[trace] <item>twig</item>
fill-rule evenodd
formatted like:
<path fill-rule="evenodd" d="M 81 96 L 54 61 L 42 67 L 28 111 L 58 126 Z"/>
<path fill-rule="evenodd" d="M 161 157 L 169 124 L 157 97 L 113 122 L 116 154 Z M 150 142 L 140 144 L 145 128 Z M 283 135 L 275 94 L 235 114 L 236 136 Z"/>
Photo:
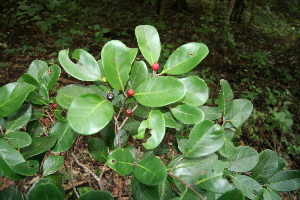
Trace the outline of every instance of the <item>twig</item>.
<path fill-rule="evenodd" d="M 75 184 L 74 182 L 72 172 L 71 174 L 72 170 L 72 167 L 73 159 L 70 164 L 71 166 L 71 172 L 68 173 L 70 173 L 70 178 L 72 186 L 74 192 L 77 197 L 78 198 L 79 198 L 79 194 L 76 189 Z"/>
<path fill-rule="evenodd" d="M 72 157 L 73 157 L 77 164 L 81 166 L 83 168 L 89 173 L 97 180 L 100 190 L 103 190 L 103 185 L 102 187 L 101 179 L 97 177 L 98 176 L 94 173 L 88 168 L 81 163 L 80 162 L 76 157 L 72 151 L 71 153 Z"/>

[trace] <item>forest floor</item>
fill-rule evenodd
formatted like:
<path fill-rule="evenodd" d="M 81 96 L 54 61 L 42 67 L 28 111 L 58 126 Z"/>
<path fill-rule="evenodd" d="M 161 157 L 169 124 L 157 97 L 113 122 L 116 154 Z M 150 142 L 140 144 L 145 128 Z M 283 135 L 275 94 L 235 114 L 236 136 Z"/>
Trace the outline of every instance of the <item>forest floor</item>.
<path fill-rule="evenodd" d="M 5 27 L 0 31 L 7 36 L 1 46 L 0 51 L 2 67 L 0 65 L 0 86 L 16 81 L 27 69 L 31 62 L 35 60 L 42 60 L 52 63 L 56 63 L 59 50 L 67 48 L 72 49 L 85 48 L 93 55 L 99 58 L 102 47 L 107 40 L 120 40 L 129 47 L 137 47 L 134 32 L 135 27 L 142 24 L 150 24 L 156 27 L 160 35 L 161 42 L 164 46 L 163 50 L 162 61 L 173 51 L 181 45 L 192 41 L 206 43 L 211 52 L 194 71 L 209 84 L 210 92 L 210 99 L 216 99 L 219 91 L 219 79 L 225 79 L 236 89 L 235 96 L 239 97 L 239 92 L 246 93 L 254 83 L 256 88 L 262 88 L 272 85 L 279 91 L 299 89 L 299 80 L 294 80 L 288 85 L 284 82 L 272 79 L 262 70 L 251 68 L 248 62 L 256 62 L 255 60 L 249 61 L 244 58 L 236 58 L 235 53 L 236 49 L 220 39 L 222 30 L 212 30 L 217 26 L 223 26 L 214 19 L 215 26 L 206 23 L 209 16 L 204 15 L 199 5 L 190 5 L 191 11 L 178 12 L 168 7 L 171 5 L 164 5 L 160 15 L 156 15 L 156 5 L 139 3 L 132 0 L 127 0 L 122 3 L 115 1 L 107 1 L 98 4 L 97 8 L 91 11 L 92 1 L 86 1 L 80 12 L 75 9 L 73 17 L 64 22 L 52 25 L 47 32 L 43 33 L 34 23 L 19 24 L 13 27 Z M 116 199 L 131 199 L 129 188 L 130 182 L 128 178 L 119 176 L 105 165 L 95 160 L 89 155 L 87 145 L 88 137 L 80 135 L 71 149 L 81 164 L 102 176 L 101 185 L 72 157 L 69 150 L 62 154 L 65 158 L 65 166 L 60 170 L 64 177 L 64 187 L 71 200 L 74 196 L 72 179 L 76 187 L 82 188 L 82 192 L 90 187 L 110 191 Z M 234 37 L 235 43 L 244 43 L 243 47 L 249 54 L 266 51 L 270 54 L 275 55 L 274 49 L 280 40 L 275 40 L 266 34 L 258 34 L 255 30 L 258 24 L 248 25 L 244 24 L 234 28 Z M 236 141 L 240 144 L 253 147 L 260 152 L 269 147 L 289 161 L 288 168 L 299 170 L 300 166 L 299 155 L 291 155 L 286 153 L 284 144 L 278 142 L 259 128 L 258 138 L 252 138 L 248 128 Z M 26 192 L 39 176 L 27 178 L 18 182 L 4 178 L 0 178 L 0 182 L 4 182 L 0 189 L 8 186 L 17 184 L 22 192 Z M 94 33 L 98 31 L 92 27 L 97 24 L 102 28 L 109 29 L 98 44 L 95 43 Z M 254 99 L 253 104 L 257 110 L 264 111 L 269 105 L 265 104 L 263 97 Z M 71 78 L 63 72 L 58 88 L 67 83 L 81 83 Z M 297 199 L 296 192 L 282 194 L 282 199 Z M 280 66 L 276 60 L 277 67 L 290 66 L 284 63 Z M 294 116 L 299 115 L 299 110 L 294 110 Z M 273 134 L 278 137 L 279 131 L 275 130 Z M 290 69 L 291 74 L 298 69 Z M 78 11 L 80 16 L 74 15 Z M 271 141 L 266 144 L 264 140 Z M 251 73 L 255 73 L 250 79 Z M 299 118 L 293 122 L 299 122 Z M 299 127 L 293 128 L 298 131 Z M 299 102 L 292 102 L 298 105 Z M 6 48 L 2 45 L 5 43 Z M 255 76 L 255 80 L 251 79 Z"/>

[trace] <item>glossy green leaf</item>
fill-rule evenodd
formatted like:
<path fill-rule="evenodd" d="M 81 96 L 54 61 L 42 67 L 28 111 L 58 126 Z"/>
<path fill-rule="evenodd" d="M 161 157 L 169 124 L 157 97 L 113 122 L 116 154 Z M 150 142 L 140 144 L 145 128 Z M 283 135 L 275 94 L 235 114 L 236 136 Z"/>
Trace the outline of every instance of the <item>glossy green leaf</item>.
<path fill-rule="evenodd" d="M 132 195 L 134 199 L 142 199 L 153 200 L 164 199 L 166 200 L 174 198 L 175 196 L 174 192 L 171 187 L 170 183 L 166 180 L 160 184 L 152 186 L 146 185 L 140 182 L 134 177 L 131 180 L 131 185 Z"/>
<path fill-rule="evenodd" d="M 140 125 L 139 129 L 138 130 L 138 135 L 134 135 L 133 138 L 143 139 L 144 138 L 146 129 L 150 129 L 151 130 L 150 132 L 151 136 L 148 138 L 146 143 L 143 143 L 143 146 L 148 149 L 153 149 L 159 145 L 164 137 L 165 133 L 165 122 L 164 118 L 162 114 L 159 110 L 152 110 L 149 114 L 148 119 L 143 121 Z"/>
<path fill-rule="evenodd" d="M 19 191 L 14 189 L 15 188 L 9 187 L 6 188 L 0 192 L 0 199 L 7 200 L 24 200 L 23 194 Z"/>
<path fill-rule="evenodd" d="M 42 178 L 33 184 L 33 185 L 29 190 L 27 194 L 28 198 L 28 200 L 36 200 L 41 198 L 50 200 L 64 200 L 64 193 L 60 186 L 55 185 L 55 183 L 51 180 L 46 178 Z"/>
<path fill-rule="evenodd" d="M 148 107 L 161 107 L 178 101 L 182 99 L 185 95 L 185 88 L 183 83 L 182 83 L 178 80 L 172 77 L 163 77 L 157 76 L 159 77 L 152 78 L 144 82 L 136 89 L 134 97 L 141 104 Z"/>
<path fill-rule="evenodd" d="M 23 148 L 22 151 L 23 157 L 26 159 L 36 155 L 44 152 L 52 148 L 55 144 L 57 140 L 57 137 L 55 136 L 48 136 L 44 137 L 38 137 L 32 138 L 32 143 L 28 146 Z"/>
<path fill-rule="evenodd" d="M 32 62 L 29 67 L 27 71 L 28 74 L 30 75 L 36 80 L 40 83 L 41 83 L 42 79 L 42 77 L 44 73 L 48 68 L 48 66 L 46 62 L 40 60 L 36 60 Z"/>
<path fill-rule="evenodd" d="M 72 84 L 71 84 L 63 87 L 62 87 L 58 90 L 56 100 L 59 105 L 66 109 L 68 109 L 71 103 L 76 97 L 86 94 L 92 94 L 97 93 L 90 88 L 82 85 Z"/>
<path fill-rule="evenodd" d="M 63 175 L 62 173 L 56 173 L 54 174 L 48 175 L 46 178 L 51 180 L 57 185 L 61 186 L 63 183 L 63 179 L 62 181 Z"/>
<path fill-rule="evenodd" d="M 276 153 L 274 151 L 267 149 L 262 152 L 261 152 L 259 156 L 259 160 L 257 164 L 252 170 L 252 178 L 259 182 L 264 181 L 272 176 L 276 173 L 277 173 L 278 163 L 278 161 Z"/>
<path fill-rule="evenodd" d="M 91 154 L 93 158 L 101 162 L 105 162 L 107 161 L 108 153 L 108 149 L 106 145 L 102 139 L 91 137 L 88 141 L 88 150 L 90 154 Z"/>
<path fill-rule="evenodd" d="M 51 155 L 47 157 L 43 164 L 43 174 L 41 175 L 46 176 L 47 176 L 54 173 L 61 168 L 61 167 L 64 163 L 64 158 L 63 156 L 55 155 Z"/>
<path fill-rule="evenodd" d="M 119 174 L 122 175 L 126 175 L 132 172 L 134 159 L 130 151 L 124 148 L 119 148 L 113 151 L 108 155 L 107 162 L 106 162 L 108 166 Z"/>
<path fill-rule="evenodd" d="M 138 45 L 144 58 L 145 58 L 150 65 L 154 64 L 153 63 L 158 61 L 160 56 L 161 50 L 161 45 L 159 35 L 157 31 L 153 26 L 147 25 L 139 25 L 141 26 L 137 26 L 135 30 L 135 34 L 137 39 Z"/>
<path fill-rule="evenodd" d="M 22 163 L 20 163 L 13 167 L 13 170 L 18 173 L 25 176 L 32 176 L 38 172 L 39 168 L 39 162 L 36 160 L 28 160 L 30 161 L 26 161 Z"/>
<path fill-rule="evenodd" d="M 199 181 L 195 183 L 195 184 L 204 189 L 210 191 L 218 193 L 224 193 L 234 189 L 232 185 L 225 179 L 223 179 L 224 168 L 228 168 L 230 163 L 218 161 L 209 166 L 202 171 L 199 177 Z"/>
<path fill-rule="evenodd" d="M 268 188 L 264 189 L 262 190 L 264 190 L 263 193 L 263 199 L 266 200 L 282 200 L 280 196 L 275 192 L 272 190 Z"/>
<path fill-rule="evenodd" d="M 10 146 L 4 139 L 0 138 L 0 168 L 4 173 L 5 176 L 16 180 L 20 180 L 24 177 L 22 177 L 13 170 L 14 167 L 19 164 L 25 162 L 24 158 L 23 157 L 20 152 L 19 152 Z"/>
<path fill-rule="evenodd" d="M 32 113 L 32 107 L 30 104 L 26 104 L 24 105 L 23 105 L 15 112 L 7 118 L 6 131 L 6 133 L 13 132 L 20 129 L 28 123 L 31 117 Z"/>
<path fill-rule="evenodd" d="M 285 170 L 281 171 L 272 176 L 267 182 L 266 186 L 274 190 L 282 192 L 290 191 L 299 189 L 300 187 L 300 172 L 296 170 Z"/>
<path fill-rule="evenodd" d="M 229 170 L 236 172 L 245 172 L 249 171 L 255 167 L 259 160 L 259 156 L 258 152 L 254 149 L 250 147 L 246 146 L 240 146 L 236 148 L 236 154 L 232 157 L 230 159 L 231 166 L 230 166 Z"/>
<path fill-rule="evenodd" d="M 41 83 L 44 84 L 48 91 L 56 84 L 58 80 L 61 73 L 61 69 L 58 65 L 54 64 L 55 65 L 51 65 L 44 73 L 42 77 Z"/>
<path fill-rule="evenodd" d="M 27 83 L 35 86 L 38 87 L 40 83 L 31 75 L 27 73 L 24 73 L 18 80 L 17 82 L 20 83 Z"/>
<path fill-rule="evenodd" d="M 236 99 L 232 101 L 232 103 L 231 107 L 225 116 L 225 119 L 229 121 L 231 124 L 237 128 L 238 128 L 249 118 L 251 114 L 253 109 L 253 105 L 249 100 L 245 99 Z"/>
<path fill-rule="evenodd" d="M 224 143 L 224 145 L 219 149 L 219 153 L 223 156 L 227 158 L 231 158 L 232 157 L 236 154 L 236 149 L 233 142 L 231 141 L 229 137 L 225 134 Z"/>
<path fill-rule="evenodd" d="M 182 126 L 180 122 L 176 120 L 170 111 L 166 111 L 168 112 L 162 112 L 163 115 L 165 120 L 165 125 L 166 127 L 175 128 L 180 128 Z"/>
<path fill-rule="evenodd" d="M 78 49 L 73 52 L 72 57 L 74 59 L 79 60 L 76 64 L 71 61 L 68 54 L 70 52 L 67 50 L 61 50 L 59 53 L 58 59 L 60 63 L 66 72 L 72 76 L 80 80 L 85 81 L 93 81 L 102 80 L 100 70 L 98 65 L 94 57 L 86 51 L 82 49 Z"/>
<path fill-rule="evenodd" d="M 148 70 L 146 65 L 144 61 L 136 61 L 138 62 L 134 62 L 134 65 L 133 63 L 129 78 L 127 88 L 128 89 L 130 88 L 134 90 L 141 84 L 147 80 L 148 80 Z"/>
<path fill-rule="evenodd" d="M 242 191 L 243 195 L 251 199 L 254 199 L 259 191 L 263 189 L 261 185 L 255 180 L 248 176 L 244 175 L 237 174 L 234 174 L 230 175 L 230 176 L 233 183 L 236 187 L 238 190 Z"/>
<path fill-rule="evenodd" d="M 90 135 L 95 133 L 99 131 L 107 125 L 112 118 L 114 110 L 112 104 L 106 99 L 96 94 L 86 94 L 75 98 L 72 102 L 70 106 L 67 114 L 67 118 L 72 128 L 78 133 L 85 135 Z"/>
<path fill-rule="evenodd" d="M 171 111 L 174 117 L 185 124 L 196 124 L 204 120 L 204 113 L 198 108 L 194 106 L 185 104 L 183 105 L 179 105 L 171 109 Z"/>
<path fill-rule="evenodd" d="M 167 176 L 167 170 L 165 165 L 163 161 L 155 157 L 148 157 L 138 162 L 138 163 L 135 168 L 134 173 L 138 181 L 144 184 L 152 186 L 159 184 L 165 181 Z"/>
<path fill-rule="evenodd" d="M 227 192 L 220 196 L 217 200 L 243 200 L 245 199 L 243 194 L 240 190 L 234 189 L 235 190 L 231 190 Z"/>
<path fill-rule="evenodd" d="M 106 191 L 92 190 L 93 191 L 89 191 L 80 196 L 77 200 L 90 200 L 94 199 L 94 200 L 102 198 L 100 199 L 103 200 L 112 200 L 114 199 L 110 192 Z"/>
<path fill-rule="evenodd" d="M 227 80 L 222 79 L 220 82 L 221 88 L 218 98 L 218 107 L 219 109 L 222 113 L 225 116 L 228 112 L 231 107 L 232 102 L 233 98 L 233 93 L 231 88 Z"/>
<path fill-rule="evenodd" d="M 23 103 L 29 93 L 35 89 L 35 86 L 25 83 L 18 83 L 14 82 L 16 83 L 10 83 L 0 88 L 0 117 L 6 117 L 10 115 L 20 108 L 19 107 L 23 104 Z"/>
<path fill-rule="evenodd" d="M 214 120 L 218 119 L 222 117 L 222 113 L 220 111 L 218 107 L 202 106 L 200 108 L 204 113 L 205 119 L 208 120 Z"/>
<path fill-rule="evenodd" d="M 136 57 L 138 52 L 138 48 L 127 48 L 129 52 L 129 58 L 130 56 L 131 65 L 133 63 Z"/>
<path fill-rule="evenodd" d="M 55 145 L 52 150 L 52 152 L 57 153 L 63 152 L 69 149 L 72 145 L 76 138 L 78 134 L 73 130 L 68 122 L 61 122 L 57 121 L 51 129 L 50 135 L 53 136 L 57 136 L 57 141 Z"/>
<path fill-rule="evenodd" d="M 188 43 L 181 46 L 172 53 L 168 59 L 161 73 L 159 74 L 165 74 L 178 75 L 183 74 L 188 72 L 198 65 L 208 54 L 209 50 L 205 44 L 192 42 Z"/>
<path fill-rule="evenodd" d="M 29 134 L 25 132 L 21 132 L 17 131 L 19 132 L 11 132 L 5 135 L 4 138 L 5 138 L 11 143 L 14 148 L 22 148 L 26 146 L 30 145 L 32 140 Z"/>
<path fill-rule="evenodd" d="M 115 134 L 114 129 L 111 124 L 107 124 L 107 126 L 106 126 L 100 131 L 101 137 L 109 149 L 113 149 L 114 147 L 114 142 Z"/>
<path fill-rule="evenodd" d="M 124 91 L 126 84 L 129 78 L 129 74 L 131 69 L 131 62 L 130 53 L 127 47 L 120 41 L 116 40 L 112 40 L 112 41 L 107 42 L 104 46 L 101 52 L 101 56 L 105 74 L 107 80 L 110 85 L 114 88 L 118 90 L 122 90 Z"/>
<path fill-rule="evenodd" d="M 39 89 L 38 87 L 38 91 L 33 91 L 29 93 L 26 99 L 27 102 L 31 102 L 31 103 L 40 105 L 44 105 L 49 103 L 49 96 L 48 91 L 45 85 L 44 84 L 40 84 Z"/>
<path fill-rule="evenodd" d="M 179 79 L 185 86 L 186 92 L 186 93 L 183 99 L 181 100 L 183 103 L 195 106 L 202 106 L 207 101 L 209 96 L 208 92 L 208 88 L 204 80 L 200 79 L 199 77 L 193 76 L 188 76 L 190 77 Z"/>
<path fill-rule="evenodd" d="M 189 140 L 186 145 L 184 149 L 185 149 L 185 156 L 188 157 L 196 157 L 205 156 L 215 152 L 221 148 L 224 144 L 224 130 L 220 125 L 216 124 L 215 125 L 213 121 L 205 120 L 198 124 L 197 123 L 191 131 L 189 136 Z"/>

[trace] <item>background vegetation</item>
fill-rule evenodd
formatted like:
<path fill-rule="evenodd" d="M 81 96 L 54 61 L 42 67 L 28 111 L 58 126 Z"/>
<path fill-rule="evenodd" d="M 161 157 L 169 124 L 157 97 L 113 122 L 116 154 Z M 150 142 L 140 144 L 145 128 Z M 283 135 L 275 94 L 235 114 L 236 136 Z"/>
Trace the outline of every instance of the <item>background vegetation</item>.
<path fill-rule="evenodd" d="M 254 105 L 254 111 L 250 119 L 240 132 L 240 137 L 235 138 L 237 143 L 254 147 L 260 151 L 270 148 L 288 160 L 292 169 L 299 169 L 300 163 L 299 118 L 300 112 L 299 108 L 300 46 L 300 2 L 296 0 L 285 1 L 273 0 L 222 0 L 104 0 L 100 1 L 84 0 L 71 1 L 67 0 L 25 0 L 21 1 L 13 0 L 7 0 L 1 4 L 0 22 L 2 26 L 0 34 L 0 86 L 14 81 L 25 72 L 31 62 L 36 59 L 45 60 L 50 64 L 56 63 L 59 50 L 68 48 L 72 49 L 83 48 L 95 56 L 100 52 L 105 42 L 112 39 L 122 40 L 128 47 L 135 47 L 134 38 L 134 29 L 137 25 L 146 24 L 155 26 L 160 33 L 163 53 L 161 60 L 162 65 L 172 51 L 181 45 L 191 41 L 206 43 L 210 51 L 208 56 L 194 72 L 206 81 L 212 90 L 209 103 L 214 106 L 218 94 L 213 92 L 219 90 L 219 80 L 223 78 L 229 81 L 236 93 L 235 97 L 250 99 Z M 60 81 L 59 87 L 74 80 L 66 75 Z"/>

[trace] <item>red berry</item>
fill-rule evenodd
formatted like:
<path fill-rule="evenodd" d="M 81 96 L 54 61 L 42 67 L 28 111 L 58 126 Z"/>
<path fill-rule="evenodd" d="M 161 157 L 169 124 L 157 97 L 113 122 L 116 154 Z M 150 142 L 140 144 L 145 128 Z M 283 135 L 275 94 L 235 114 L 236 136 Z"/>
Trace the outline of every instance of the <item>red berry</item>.
<path fill-rule="evenodd" d="M 134 90 L 132 89 L 128 89 L 127 92 L 128 97 L 129 96 L 133 96 L 134 94 Z"/>
<path fill-rule="evenodd" d="M 130 109 L 126 109 L 125 112 L 126 115 L 129 116 L 132 114 L 132 110 Z"/>
<path fill-rule="evenodd" d="M 56 109 L 58 106 L 58 104 L 57 103 L 53 103 L 52 105 L 52 109 Z"/>
<path fill-rule="evenodd" d="M 156 71 L 160 68 L 160 64 L 158 62 L 154 62 L 152 65 L 152 69 L 155 71 Z"/>

